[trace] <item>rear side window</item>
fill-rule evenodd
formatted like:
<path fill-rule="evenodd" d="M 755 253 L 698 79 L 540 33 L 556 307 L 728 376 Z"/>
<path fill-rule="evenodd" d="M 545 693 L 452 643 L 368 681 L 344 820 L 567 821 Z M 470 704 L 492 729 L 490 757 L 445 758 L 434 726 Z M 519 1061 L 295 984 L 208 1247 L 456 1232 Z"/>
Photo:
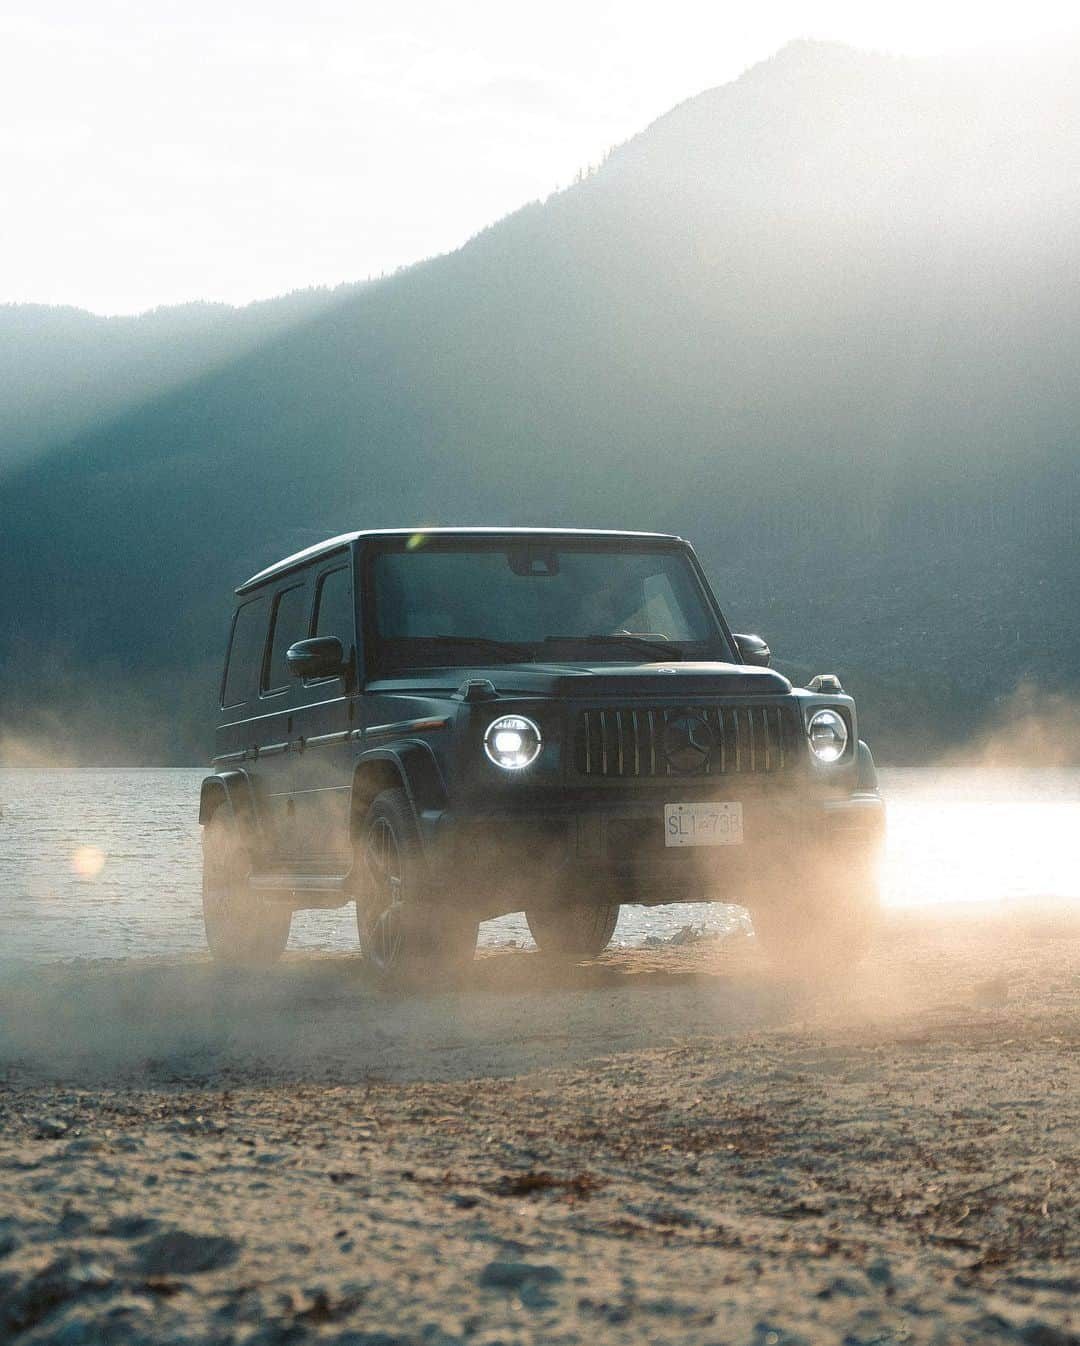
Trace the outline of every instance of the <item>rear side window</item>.
<path fill-rule="evenodd" d="M 222 707 L 243 704 L 255 693 L 267 635 L 268 598 L 264 595 L 241 606 L 235 614 L 230 641 L 222 692 Z"/>
<path fill-rule="evenodd" d="M 348 568 L 344 567 L 327 573 L 321 577 L 316 597 L 311 634 L 321 636 L 337 636 L 342 642 L 347 659 L 353 643 L 354 631 L 354 620 L 351 576 Z"/>
<path fill-rule="evenodd" d="M 265 693 L 281 691 L 288 687 L 291 679 L 285 656 L 289 647 L 306 636 L 306 611 L 304 601 L 304 585 L 297 585 L 278 594 L 275 600 L 270 642 L 266 660 L 264 664 L 261 690 Z"/>

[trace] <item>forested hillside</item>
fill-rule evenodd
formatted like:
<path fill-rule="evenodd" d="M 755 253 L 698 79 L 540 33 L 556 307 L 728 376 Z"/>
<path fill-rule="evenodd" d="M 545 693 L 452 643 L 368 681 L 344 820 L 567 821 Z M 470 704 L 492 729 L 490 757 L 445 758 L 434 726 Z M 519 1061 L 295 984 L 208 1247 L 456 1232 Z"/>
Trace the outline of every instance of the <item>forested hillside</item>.
<path fill-rule="evenodd" d="M 237 309 L 224 304 L 196 303 L 156 309 L 141 315 L 105 317 L 68 307 L 0 304 L 0 474 L 42 450 L 109 420 L 138 402 L 172 388 L 223 363 L 340 300 L 358 287 L 342 287 L 333 291 L 313 289 Z"/>
<path fill-rule="evenodd" d="M 800 42 L 731 84 L 686 102 L 620 149 L 586 182 L 500 222 L 459 251 L 363 289 L 250 350 L 39 457 L 0 482 L 0 620 L 5 725 L 93 757 L 202 760 L 233 584 L 273 558 L 343 528 L 421 523 L 546 523 L 673 530 L 694 539 L 735 627 L 761 631 L 801 671 L 837 670 L 862 701 L 866 730 L 892 759 L 930 755 L 964 736 L 1025 678 L 1066 690 L 1080 683 L 1080 569 L 1077 558 L 1080 319 L 1080 103 L 1068 60 L 1008 77 Z"/>

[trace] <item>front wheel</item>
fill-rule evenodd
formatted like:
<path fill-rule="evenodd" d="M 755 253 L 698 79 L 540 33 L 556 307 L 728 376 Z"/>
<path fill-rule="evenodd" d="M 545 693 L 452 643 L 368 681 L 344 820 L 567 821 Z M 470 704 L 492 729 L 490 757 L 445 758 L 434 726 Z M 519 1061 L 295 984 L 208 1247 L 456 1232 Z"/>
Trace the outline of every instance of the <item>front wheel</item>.
<path fill-rule="evenodd" d="M 541 952 L 564 959 L 581 959 L 595 957 L 607 947 L 615 930 L 620 911 L 620 903 L 577 902 L 548 908 L 527 909 L 525 915 L 530 930 Z"/>
<path fill-rule="evenodd" d="M 366 816 L 357 854 L 358 885 L 357 916 L 362 953 L 369 964 L 384 978 L 414 980 L 428 974 L 445 972 L 466 964 L 474 955 L 478 929 L 478 921 L 452 908 L 448 902 L 436 903 L 431 900 L 430 882 L 417 826 L 406 791 L 399 788 L 381 792 L 373 801 Z"/>
<path fill-rule="evenodd" d="M 251 870 L 250 850 L 239 824 L 226 807 L 216 809 L 205 825 L 203 835 L 203 903 L 204 925 L 208 946 L 214 958 L 224 962 L 259 965 L 270 965 L 279 958 L 288 943 L 292 913 L 288 907 L 267 901 L 252 893 L 248 881 Z"/>

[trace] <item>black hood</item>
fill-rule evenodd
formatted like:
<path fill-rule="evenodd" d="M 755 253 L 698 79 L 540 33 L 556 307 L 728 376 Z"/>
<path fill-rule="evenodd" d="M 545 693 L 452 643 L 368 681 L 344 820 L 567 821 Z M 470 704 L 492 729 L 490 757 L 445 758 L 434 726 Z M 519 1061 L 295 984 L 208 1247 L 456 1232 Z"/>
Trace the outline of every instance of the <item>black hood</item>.
<path fill-rule="evenodd" d="M 717 662 L 681 662 L 677 663 L 595 664 L 530 663 L 483 665 L 428 670 L 383 680 L 379 684 L 394 683 L 396 688 L 432 691 L 439 689 L 455 690 L 469 679 L 487 679 L 504 696 L 548 696 L 582 701 L 595 697 L 633 698 L 643 696 L 672 698 L 707 696 L 759 696 L 782 695 L 791 692 L 791 682 L 774 670 L 745 665 Z"/>
<path fill-rule="evenodd" d="M 685 696 L 776 695 L 790 692 L 791 684 L 781 675 L 769 669 L 715 662 L 681 662 L 675 663 L 568 665 L 553 664 L 519 665 L 500 668 L 488 674 L 498 690 L 507 693 L 531 692 L 578 700 L 595 696 L 633 697 L 638 696 L 672 697 L 677 700 Z"/>

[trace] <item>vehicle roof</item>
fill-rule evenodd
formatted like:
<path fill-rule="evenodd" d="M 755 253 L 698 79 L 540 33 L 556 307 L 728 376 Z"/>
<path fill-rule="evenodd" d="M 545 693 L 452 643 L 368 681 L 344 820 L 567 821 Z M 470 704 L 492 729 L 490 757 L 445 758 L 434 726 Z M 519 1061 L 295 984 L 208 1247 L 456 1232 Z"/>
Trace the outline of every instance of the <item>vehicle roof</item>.
<path fill-rule="evenodd" d="M 410 537 L 418 535 L 446 537 L 465 536 L 487 536 L 491 537 L 518 536 L 649 539 L 659 541 L 681 543 L 686 541 L 677 535 L 634 531 L 546 527 L 416 527 L 359 530 L 331 537 L 293 554 L 256 573 L 234 590 L 238 594 L 247 593 L 265 582 L 296 567 L 362 539 L 377 537 Z"/>

